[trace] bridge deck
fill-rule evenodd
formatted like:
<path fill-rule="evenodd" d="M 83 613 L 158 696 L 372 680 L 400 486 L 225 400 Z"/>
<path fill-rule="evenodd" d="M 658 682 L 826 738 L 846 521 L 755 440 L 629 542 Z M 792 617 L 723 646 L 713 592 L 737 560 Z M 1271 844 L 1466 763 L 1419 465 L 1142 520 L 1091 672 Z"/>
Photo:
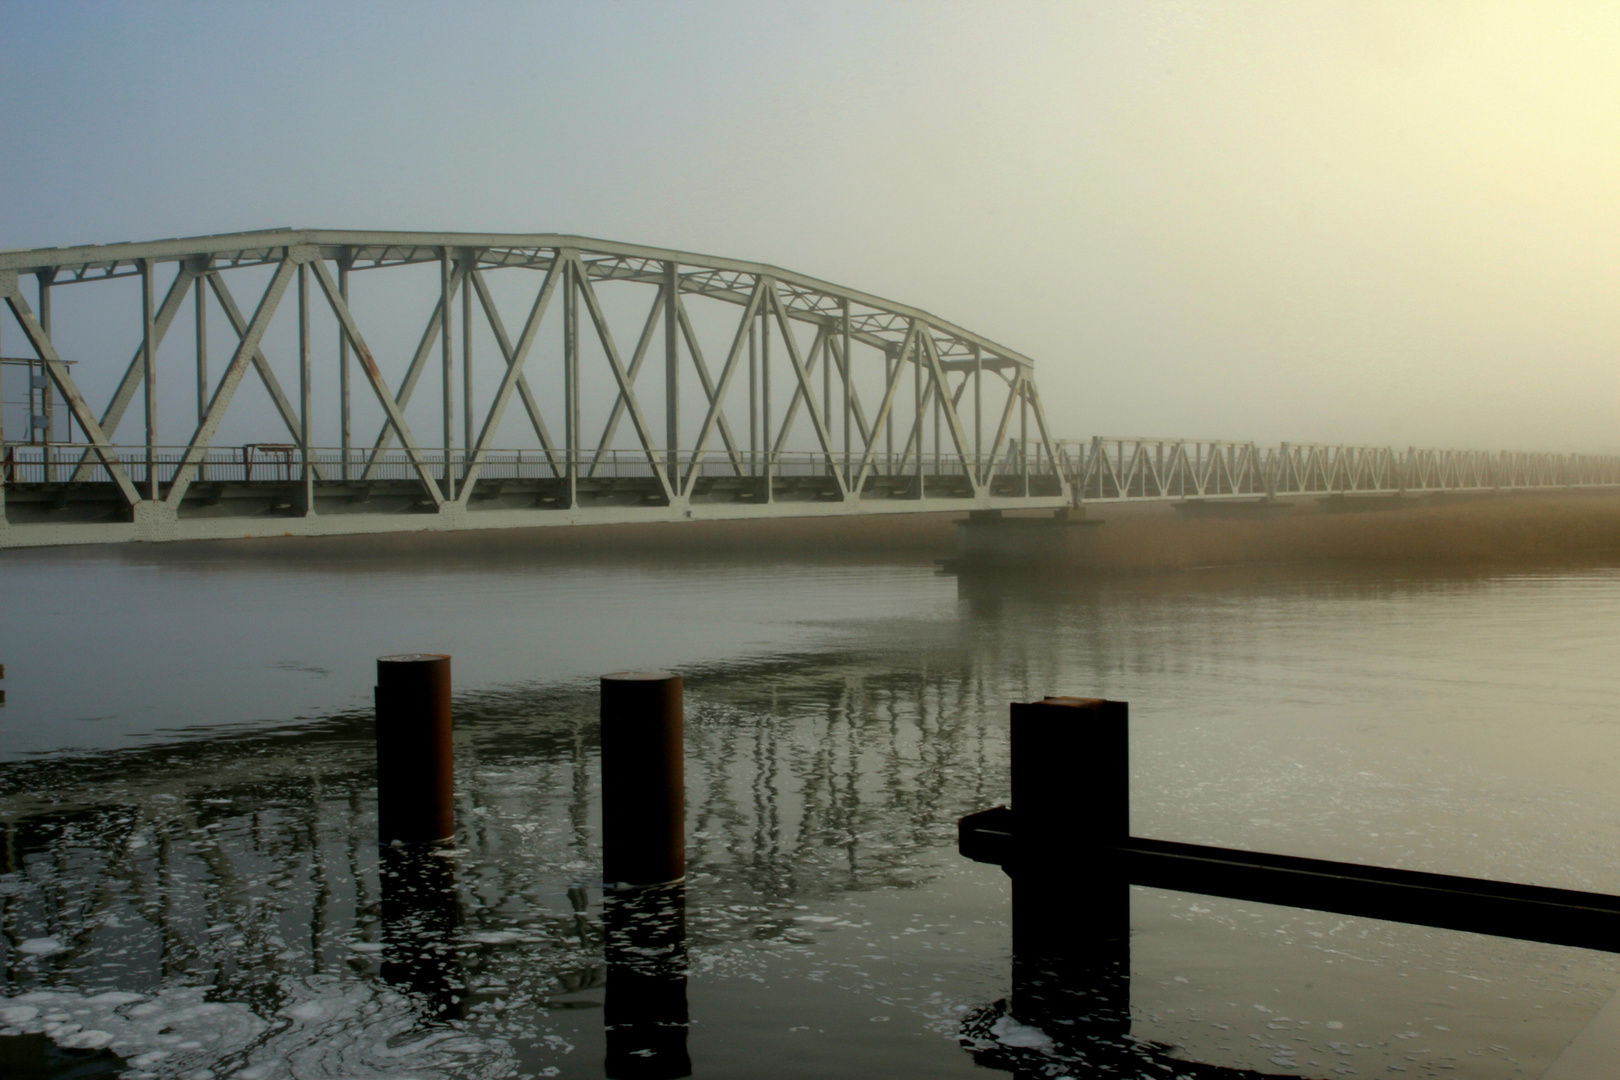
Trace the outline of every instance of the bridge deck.
<path fill-rule="evenodd" d="M 84 465 L 82 447 L 64 448 L 48 463 L 43 454 L 12 455 L 0 469 L 4 522 L 0 527 L 0 547 L 285 535 L 308 536 L 664 521 L 810 517 L 1063 507 L 1070 502 L 1049 462 L 1042 471 L 986 467 L 986 479 L 976 487 L 970 475 L 942 460 L 907 461 L 907 471 L 873 470 L 850 497 L 817 454 L 778 455 L 774 461 L 709 462 L 700 469 L 683 496 L 675 495 L 640 455 L 611 454 L 596 462 L 581 462 L 571 483 L 566 465 L 535 451 L 497 453 L 454 503 L 435 503 L 404 456 L 314 452 L 307 486 L 295 447 L 217 449 L 186 488 L 172 515 L 165 513 L 180 455 L 160 455 L 157 497 L 129 507 L 119 487 L 95 464 Z M 144 462 L 131 459 L 128 466 L 136 483 L 146 485 Z M 457 457 L 451 471 L 459 481 L 467 475 L 466 462 Z M 430 471 L 443 482 L 443 459 L 428 462 Z"/>

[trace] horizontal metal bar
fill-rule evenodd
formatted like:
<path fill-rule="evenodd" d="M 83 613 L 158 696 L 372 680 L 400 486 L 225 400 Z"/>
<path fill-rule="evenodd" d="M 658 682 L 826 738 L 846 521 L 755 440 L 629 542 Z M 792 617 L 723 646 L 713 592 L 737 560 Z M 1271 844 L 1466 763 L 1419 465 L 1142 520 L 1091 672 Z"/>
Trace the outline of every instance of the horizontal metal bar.
<path fill-rule="evenodd" d="M 1218 897 L 1620 953 L 1620 896 L 1246 851 L 1131 836 L 1124 845 L 1089 848 L 1099 864 L 1110 863 L 1132 884 Z M 1014 874 L 1016 816 L 1004 805 L 969 815 L 959 821 L 958 852 L 973 861 L 1001 865 Z M 1035 867 L 1035 873 L 1049 880 L 1064 867 Z M 1072 864 L 1072 851 L 1053 855 Z"/>
<path fill-rule="evenodd" d="M 1159 888 L 1611 952 L 1620 952 L 1620 897 L 1578 891 L 1242 851 L 1134 837 L 1122 849 L 1127 874 L 1132 883 Z"/>

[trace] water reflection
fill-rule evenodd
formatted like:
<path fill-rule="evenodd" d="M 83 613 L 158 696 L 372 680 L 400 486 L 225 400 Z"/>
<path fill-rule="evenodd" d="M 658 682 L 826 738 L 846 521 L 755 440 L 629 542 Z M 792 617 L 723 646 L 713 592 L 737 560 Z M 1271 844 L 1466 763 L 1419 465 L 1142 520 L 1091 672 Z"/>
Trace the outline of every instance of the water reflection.
<path fill-rule="evenodd" d="M 1620 599 L 1612 574 L 1557 581 L 1323 580 L 1254 574 L 1195 586 L 1123 581 L 1037 589 L 919 577 L 920 604 L 894 616 L 843 618 L 821 607 L 812 649 L 687 667 L 689 884 L 684 912 L 691 1052 L 705 1068 L 723 1044 L 749 1048 L 731 1072 L 793 1071 L 780 1039 L 822 1037 L 814 1072 L 896 1071 L 934 1046 L 933 1075 L 972 1074 L 956 1042 L 964 1008 L 1006 995 L 1014 1020 L 985 1013 L 986 1062 L 1037 1036 L 1074 1049 L 1118 1040 L 1128 1015 L 1137 1035 L 1190 1044 L 1191 1056 L 1258 1066 L 1251 1035 L 1281 1043 L 1260 1003 L 1297 1023 L 1364 1018 L 1370 1034 L 1344 1043 L 1359 1074 L 1409 1062 L 1393 1033 L 1444 1026 L 1435 1057 L 1496 1043 L 1521 1014 L 1552 1019 L 1512 1042 L 1525 1061 L 1544 1060 L 1616 985 L 1607 963 L 1574 954 L 1134 893 L 1137 971 L 1130 995 L 1119 989 L 1120 960 L 1039 951 L 1074 926 L 1121 926 L 1123 895 L 1105 890 L 1082 912 L 1072 892 L 1041 916 L 1019 897 L 1017 956 L 1009 995 L 1003 881 L 974 878 L 956 866 L 954 820 L 1006 795 L 1006 702 L 1071 691 L 1131 699 L 1139 724 L 1132 801 L 1141 834 L 1602 890 L 1615 888 L 1620 819 L 1587 809 L 1614 774 L 1602 754 L 1620 687 L 1604 650 Z M 457 699 L 457 843 L 417 870 L 418 893 L 402 894 L 377 848 L 370 714 L 339 714 L 289 733 L 203 739 L 73 760 L 40 758 L 0 766 L 0 998 L 59 995 L 24 1007 L 89 1010 L 78 1023 L 135 1040 L 119 1054 L 168 1053 L 164 1071 L 316 1060 L 329 1076 L 599 1074 L 604 1059 L 678 1061 L 675 966 L 643 996 L 650 1027 L 620 1016 L 619 904 L 601 898 L 595 685 L 553 679 Z M 1541 756 L 1594 772 L 1561 785 L 1527 767 Z M 1507 1076 L 1518 1066 L 1460 1057 L 1474 1075 Z M 1403 1005 L 1399 993 L 1423 980 L 1422 1005 Z M 533 605 L 525 608 L 526 648 L 536 649 Z M 1511 747 L 1512 763 L 1484 757 L 1491 746 Z M 200 1048 L 169 1048 L 166 1027 Z"/>
<path fill-rule="evenodd" d="M 1012 885 L 1014 942 L 1011 996 L 967 1013 L 958 1037 L 977 1065 L 1011 1072 L 1021 1080 L 1045 1080 L 1059 1072 L 1105 1077 L 1154 1075 L 1160 1071 L 1184 1080 L 1238 1080 L 1275 1074 L 1189 1061 L 1169 1046 L 1131 1037 L 1130 884 L 1120 867 L 1099 863 L 1078 872 L 1028 873 Z"/>
<path fill-rule="evenodd" d="M 463 1017 L 466 988 L 461 977 L 455 939 L 461 920 L 453 867 L 442 846 L 427 844 L 400 845 L 381 849 L 379 875 L 384 952 L 381 968 L 382 978 L 406 991 L 422 1004 L 424 1017 L 437 1020 Z"/>
<path fill-rule="evenodd" d="M 318 1044 L 359 1070 L 378 1046 L 394 1052 L 438 1031 L 482 1039 L 492 1062 L 515 1050 L 533 1067 L 553 1067 L 580 1042 L 580 1023 L 606 1023 L 604 1057 L 614 1077 L 683 1076 L 686 1072 L 686 958 L 691 947 L 707 951 L 710 972 L 752 962 L 737 944 L 803 951 L 805 905 L 867 889 L 914 888 L 930 876 L 923 853 L 948 845 L 954 819 L 1005 781 L 1004 736 L 976 721 L 983 681 L 960 672 L 894 673 L 864 657 L 837 654 L 762 662 L 698 684 L 689 697 L 690 876 L 704 900 L 690 921 L 681 889 L 600 897 L 600 865 L 595 694 L 563 687 L 482 696 L 458 706 L 458 835 L 453 848 L 377 849 L 371 719 L 363 714 L 337 717 L 299 732 L 192 742 L 99 758 L 19 762 L 0 770 L 6 861 L 0 868 L 0 996 L 109 990 L 162 997 L 170 987 L 196 987 L 286 1025 L 275 1040 L 236 1048 L 254 1061 Z M 209 1067 L 219 1052 L 212 1046 L 177 1054 L 191 1068 Z M 391 1024 L 393 1045 L 367 1034 Z"/>
<path fill-rule="evenodd" d="M 603 916 L 607 973 L 604 1015 L 606 1043 L 605 1074 L 608 1080 L 674 1080 L 691 1075 L 692 1067 L 687 1048 L 688 1025 L 685 885 L 673 885 L 611 891 L 604 899 Z"/>

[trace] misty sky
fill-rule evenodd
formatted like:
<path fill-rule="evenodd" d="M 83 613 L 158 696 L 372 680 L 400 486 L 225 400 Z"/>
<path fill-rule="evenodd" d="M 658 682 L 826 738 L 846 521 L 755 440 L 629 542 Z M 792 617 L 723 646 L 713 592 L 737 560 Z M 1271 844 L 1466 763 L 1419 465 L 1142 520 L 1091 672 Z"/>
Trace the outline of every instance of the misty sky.
<path fill-rule="evenodd" d="M 570 232 L 765 261 L 922 307 L 1033 356 L 1054 435 L 1129 434 L 1566 450 L 1620 448 L 1620 5 L 1533 3 L 964 4 L 90 3 L 0 1 L 0 248 L 64 245 L 278 227 Z"/>

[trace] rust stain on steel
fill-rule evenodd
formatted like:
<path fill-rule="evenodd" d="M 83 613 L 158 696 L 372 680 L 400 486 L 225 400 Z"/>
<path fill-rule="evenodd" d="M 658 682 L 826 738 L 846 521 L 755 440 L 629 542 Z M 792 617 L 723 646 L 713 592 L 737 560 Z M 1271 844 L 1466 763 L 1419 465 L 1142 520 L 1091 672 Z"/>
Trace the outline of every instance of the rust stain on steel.
<path fill-rule="evenodd" d="M 375 380 L 381 380 L 381 374 L 369 350 L 365 345 L 353 340 L 352 334 L 350 343 L 354 345 L 357 357 L 370 375 Z"/>

